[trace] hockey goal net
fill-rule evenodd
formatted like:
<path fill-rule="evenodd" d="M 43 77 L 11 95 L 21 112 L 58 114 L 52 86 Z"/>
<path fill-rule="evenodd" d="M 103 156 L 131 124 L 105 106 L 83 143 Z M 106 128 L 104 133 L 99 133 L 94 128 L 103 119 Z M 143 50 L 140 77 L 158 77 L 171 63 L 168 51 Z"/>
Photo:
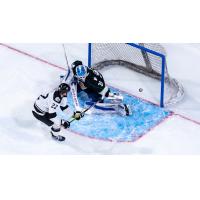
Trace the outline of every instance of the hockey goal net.
<path fill-rule="evenodd" d="M 147 76 L 155 79 L 160 80 L 161 85 L 160 90 L 160 106 L 162 107 L 177 103 L 182 99 L 184 94 L 184 90 L 181 84 L 175 79 L 170 77 L 167 67 L 166 58 L 166 52 L 164 48 L 161 44 L 155 43 L 141 43 L 137 44 L 133 43 L 89 43 L 88 50 L 88 66 L 91 66 L 96 69 L 101 69 L 107 66 L 118 65 L 122 66 L 143 74 Z M 170 95 L 165 95 L 165 87 L 166 83 L 170 89 Z"/>

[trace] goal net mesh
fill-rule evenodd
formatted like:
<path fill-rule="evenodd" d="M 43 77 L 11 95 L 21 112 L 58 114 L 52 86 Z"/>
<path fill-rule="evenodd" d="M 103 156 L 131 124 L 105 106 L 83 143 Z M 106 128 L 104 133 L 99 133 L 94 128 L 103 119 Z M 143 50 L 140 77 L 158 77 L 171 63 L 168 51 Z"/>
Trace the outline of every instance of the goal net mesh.
<path fill-rule="evenodd" d="M 120 65 L 155 79 L 161 80 L 162 70 L 162 59 L 161 57 L 135 47 L 125 43 L 92 43 L 89 55 L 92 67 L 98 70 L 113 65 Z M 166 106 L 177 103 L 182 99 L 184 94 L 184 90 L 181 84 L 175 79 L 170 77 L 167 67 L 167 63 L 165 63 L 165 72 L 164 76 L 165 78 L 165 82 L 170 88 L 170 95 L 164 95 L 164 97 L 167 96 L 167 98 L 164 98 L 164 105 Z M 166 57 L 167 56 L 166 52 L 164 48 L 161 44 L 155 43 L 139 43 L 139 45 L 153 51 L 163 55 Z"/>

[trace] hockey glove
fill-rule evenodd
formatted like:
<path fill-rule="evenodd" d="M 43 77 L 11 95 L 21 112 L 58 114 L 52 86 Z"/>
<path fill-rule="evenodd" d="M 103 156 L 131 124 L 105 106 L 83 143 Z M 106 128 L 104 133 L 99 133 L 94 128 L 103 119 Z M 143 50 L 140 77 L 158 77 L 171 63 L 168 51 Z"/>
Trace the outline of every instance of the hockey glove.
<path fill-rule="evenodd" d="M 66 129 L 70 127 L 70 122 L 66 121 L 62 124 L 65 129 Z"/>
<path fill-rule="evenodd" d="M 75 111 L 77 112 L 74 112 L 73 116 L 76 120 L 80 120 L 83 116 L 84 118 L 84 112 L 79 111 Z"/>

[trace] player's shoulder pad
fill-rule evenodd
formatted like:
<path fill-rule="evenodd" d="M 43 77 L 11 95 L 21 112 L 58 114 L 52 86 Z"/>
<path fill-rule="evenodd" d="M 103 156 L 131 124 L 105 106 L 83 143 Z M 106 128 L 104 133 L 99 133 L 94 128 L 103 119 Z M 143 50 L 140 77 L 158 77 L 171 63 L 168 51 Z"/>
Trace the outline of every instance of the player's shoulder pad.
<path fill-rule="evenodd" d="M 87 68 L 88 72 L 96 71 L 95 70 L 95 69 L 91 67 L 90 69 L 89 67 Z"/>

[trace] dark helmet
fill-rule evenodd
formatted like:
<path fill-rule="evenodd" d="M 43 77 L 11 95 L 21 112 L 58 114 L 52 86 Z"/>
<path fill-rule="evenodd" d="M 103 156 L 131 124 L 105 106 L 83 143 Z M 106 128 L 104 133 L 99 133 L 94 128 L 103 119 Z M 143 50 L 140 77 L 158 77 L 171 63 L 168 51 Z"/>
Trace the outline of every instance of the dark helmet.
<path fill-rule="evenodd" d="M 80 65 L 83 65 L 82 61 L 77 60 L 72 63 L 72 68 L 75 68 Z"/>
<path fill-rule="evenodd" d="M 72 69 L 74 75 L 76 75 L 76 69 L 78 66 L 82 66 L 83 65 L 82 61 L 76 60 L 78 61 L 74 61 L 71 65 Z"/>
<path fill-rule="evenodd" d="M 67 94 L 70 90 L 70 86 L 69 85 L 65 83 L 61 83 L 58 88 L 58 90 L 60 94 L 61 96 L 61 94 L 65 94 L 66 93 Z"/>

